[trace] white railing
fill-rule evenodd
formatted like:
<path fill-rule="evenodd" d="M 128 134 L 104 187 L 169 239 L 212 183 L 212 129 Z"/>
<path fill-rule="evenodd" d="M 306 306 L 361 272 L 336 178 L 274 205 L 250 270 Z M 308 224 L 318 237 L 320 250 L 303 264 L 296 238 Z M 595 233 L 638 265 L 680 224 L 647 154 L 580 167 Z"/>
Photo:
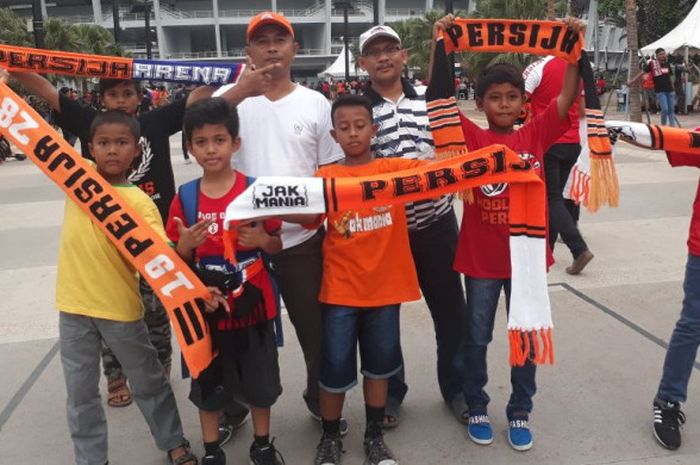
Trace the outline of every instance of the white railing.
<path fill-rule="evenodd" d="M 425 8 L 387 8 L 385 11 L 385 17 L 390 17 L 397 16 L 401 17 L 408 16 L 422 16 L 425 12 Z"/>
<path fill-rule="evenodd" d="M 199 52 L 178 52 L 172 53 L 167 56 L 168 59 L 195 59 L 220 58 L 216 51 L 201 51 Z M 228 57 L 241 59 L 246 57 L 246 52 L 244 48 L 236 48 L 238 49 L 223 50 L 221 53 L 221 57 Z M 297 55 L 306 56 L 316 56 L 325 55 L 325 49 L 300 49 L 297 53 Z"/>
<path fill-rule="evenodd" d="M 277 11 L 288 17 L 307 17 L 314 16 L 322 12 L 325 7 L 323 3 L 319 2 L 305 9 L 278 9 Z"/>
<path fill-rule="evenodd" d="M 239 17 L 250 18 L 266 10 L 262 9 L 228 9 L 224 10 L 219 10 L 219 18 L 228 17 L 234 17 L 238 18 Z"/>

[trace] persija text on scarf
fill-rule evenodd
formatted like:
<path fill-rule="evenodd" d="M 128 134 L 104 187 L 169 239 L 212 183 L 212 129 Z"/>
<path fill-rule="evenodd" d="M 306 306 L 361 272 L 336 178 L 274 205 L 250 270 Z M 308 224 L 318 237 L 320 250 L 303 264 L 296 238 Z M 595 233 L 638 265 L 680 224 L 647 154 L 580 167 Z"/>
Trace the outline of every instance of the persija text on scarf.
<path fill-rule="evenodd" d="M 218 85 L 234 83 L 238 80 L 244 65 L 234 64 L 135 59 L 123 57 L 105 56 L 48 50 L 6 45 L 0 45 L 0 66 L 12 72 L 32 72 L 98 78 L 133 80 L 148 80 L 195 84 Z"/>
<path fill-rule="evenodd" d="M 583 36 L 568 29 L 562 22 L 530 20 L 481 19 L 468 19 L 456 18 L 454 24 L 444 33 L 444 53 L 457 51 L 482 52 L 508 52 L 560 57 L 573 64 L 578 63 L 584 85 L 586 105 L 587 141 L 582 141 L 591 151 L 582 151 L 582 156 L 572 171 L 568 196 L 577 202 L 582 203 L 591 211 L 597 211 L 601 205 L 617 206 L 619 202 L 619 187 L 610 145 L 606 132 L 602 126 L 602 114 L 589 61 L 583 49 Z M 442 147 L 442 150 L 436 150 L 439 156 L 449 156 L 450 147 Z M 470 199 L 468 191 L 465 198 Z"/>
<path fill-rule="evenodd" d="M 129 261 L 150 284 L 167 310 L 186 362 L 194 377 L 198 376 L 209 364 L 213 358 L 211 339 L 203 314 L 204 300 L 210 297 L 207 289 L 170 246 L 163 241 L 145 222 L 135 210 L 122 200 L 116 190 L 108 183 L 40 116 L 7 86 L 0 82 L 0 133 L 20 149 L 87 214 L 118 249 L 124 258 Z"/>
<path fill-rule="evenodd" d="M 235 225 L 243 220 L 261 217 L 294 214 L 312 214 L 343 211 L 435 198 L 448 193 L 474 188 L 485 184 L 510 183 L 510 248 L 512 267 L 512 290 L 509 323 L 511 346 L 510 361 L 512 365 L 523 365 L 528 357 L 539 363 L 553 363 L 554 356 L 551 335 L 552 324 L 549 309 L 546 278 L 545 229 L 545 186 L 528 161 L 521 159 L 515 152 L 501 145 L 493 145 L 480 150 L 441 160 L 410 170 L 361 178 L 322 178 L 260 177 L 227 207 L 225 222 L 228 231 L 235 231 Z M 232 237 L 228 236 L 229 251 Z"/>

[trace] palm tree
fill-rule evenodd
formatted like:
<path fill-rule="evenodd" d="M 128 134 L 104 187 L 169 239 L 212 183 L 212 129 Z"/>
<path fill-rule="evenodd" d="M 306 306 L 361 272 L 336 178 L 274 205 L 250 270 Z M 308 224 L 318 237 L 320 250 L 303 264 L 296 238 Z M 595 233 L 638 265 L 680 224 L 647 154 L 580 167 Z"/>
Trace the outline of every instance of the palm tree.
<path fill-rule="evenodd" d="M 8 8 L 0 8 L 0 43 L 4 43 L 21 46 L 32 46 L 32 39 L 27 27 L 27 21 L 23 19 L 12 10 Z"/>
<path fill-rule="evenodd" d="M 630 60 L 629 64 L 630 70 L 637 70 L 636 66 L 638 54 L 638 34 L 637 11 L 637 4 L 636 0 L 625 0 L 625 12 L 627 32 L 627 38 Z M 635 80 L 628 88 L 628 94 L 630 114 L 630 121 L 642 122 L 641 105 L 641 100 L 639 80 Z"/>

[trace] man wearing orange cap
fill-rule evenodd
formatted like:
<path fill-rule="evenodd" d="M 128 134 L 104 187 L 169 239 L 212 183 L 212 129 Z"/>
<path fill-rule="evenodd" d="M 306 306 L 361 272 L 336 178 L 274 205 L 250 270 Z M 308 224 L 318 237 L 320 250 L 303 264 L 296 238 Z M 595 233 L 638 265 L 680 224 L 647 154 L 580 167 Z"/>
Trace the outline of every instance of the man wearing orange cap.
<path fill-rule="evenodd" d="M 237 106 L 240 119 L 241 146 L 233 161 L 237 169 L 250 175 L 312 176 L 320 166 L 333 163 L 343 158 L 343 152 L 331 137 L 330 103 L 321 94 L 293 82 L 291 78 L 291 66 L 298 48 L 292 26 L 283 15 L 264 11 L 250 20 L 247 30 L 247 43 L 248 65 L 237 85 L 225 86 L 216 93 Z M 318 300 L 322 270 L 321 246 L 325 230 L 309 230 L 297 225 L 284 223 L 282 229 L 283 251 L 271 258 L 281 293 L 304 354 L 307 371 L 307 386 L 303 397 L 313 418 L 320 419 L 318 384 L 321 348 L 321 309 Z M 347 425 L 343 419 L 340 431 L 347 432 Z"/>

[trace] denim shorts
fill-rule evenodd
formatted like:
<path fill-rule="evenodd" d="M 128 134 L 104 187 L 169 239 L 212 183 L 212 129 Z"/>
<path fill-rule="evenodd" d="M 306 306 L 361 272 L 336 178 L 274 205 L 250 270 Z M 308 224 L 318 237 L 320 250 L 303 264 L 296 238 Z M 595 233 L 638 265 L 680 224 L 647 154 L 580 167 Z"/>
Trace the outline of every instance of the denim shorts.
<path fill-rule="evenodd" d="M 362 375 L 372 379 L 387 379 L 399 371 L 402 366 L 400 345 L 399 304 L 377 307 L 352 307 L 324 304 L 322 312 L 323 333 L 322 338 L 322 355 L 320 379 L 319 384 L 324 390 L 334 393 L 345 393 L 357 384 L 357 346 L 359 341 Z"/>

